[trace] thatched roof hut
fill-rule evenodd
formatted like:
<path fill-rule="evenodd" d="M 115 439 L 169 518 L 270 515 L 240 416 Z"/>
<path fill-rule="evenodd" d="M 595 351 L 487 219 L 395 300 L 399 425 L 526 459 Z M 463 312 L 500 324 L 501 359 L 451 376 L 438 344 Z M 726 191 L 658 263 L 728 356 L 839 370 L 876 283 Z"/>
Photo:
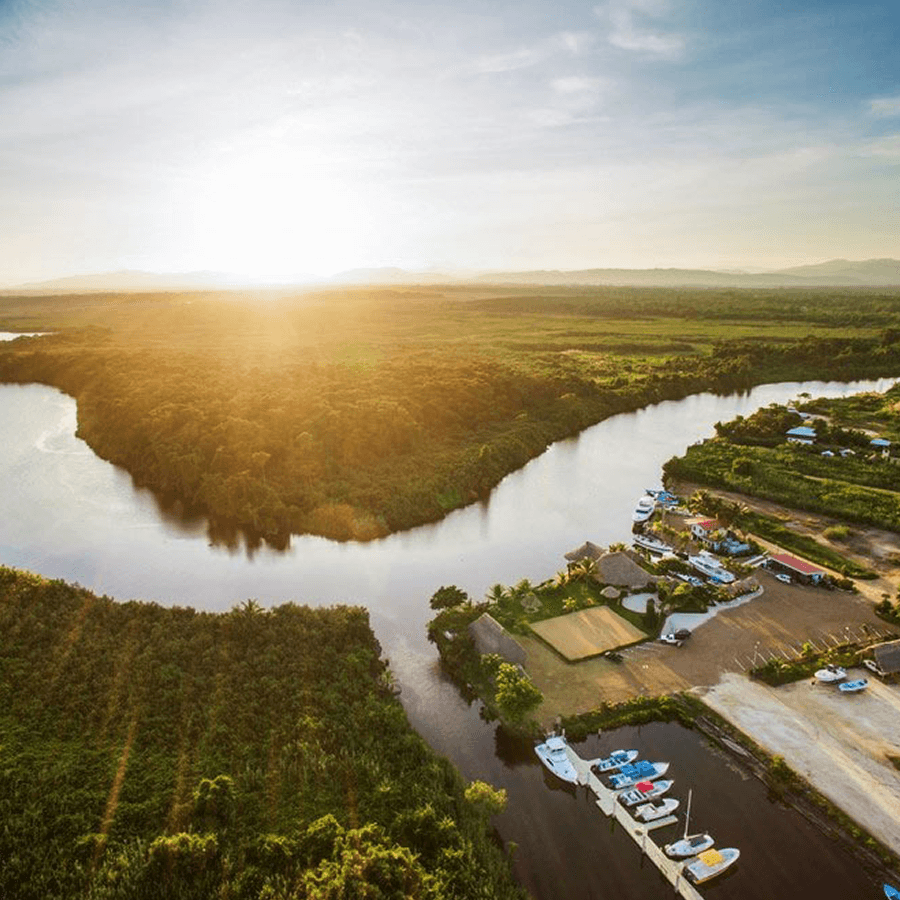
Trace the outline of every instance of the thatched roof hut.
<path fill-rule="evenodd" d="M 642 588 L 655 582 L 655 578 L 640 566 L 624 551 L 614 551 L 603 555 L 597 561 L 597 579 L 606 584 L 636 588 Z"/>
<path fill-rule="evenodd" d="M 524 665 L 526 654 L 524 649 L 506 630 L 503 626 L 486 612 L 467 627 L 479 653 L 483 655 L 493 653 L 499 655 L 509 662 L 520 666 Z"/>
<path fill-rule="evenodd" d="M 603 548 L 587 540 L 582 546 L 565 554 L 564 557 L 568 562 L 576 562 L 584 558 L 596 560 L 603 556 L 605 552 Z"/>

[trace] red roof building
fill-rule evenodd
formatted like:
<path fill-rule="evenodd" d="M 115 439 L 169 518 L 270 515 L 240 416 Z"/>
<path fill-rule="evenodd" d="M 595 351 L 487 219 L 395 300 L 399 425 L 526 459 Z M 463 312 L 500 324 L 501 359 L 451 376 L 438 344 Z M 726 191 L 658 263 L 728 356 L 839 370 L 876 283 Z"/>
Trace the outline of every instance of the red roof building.
<path fill-rule="evenodd" d="M 773 554 L 769 557 L 768 567 L 776 571 L 785 572 L 803 583 L 819 583 L 825 576 L 825 572 L 820 568 L 806 561 L 785 553 Z"/>

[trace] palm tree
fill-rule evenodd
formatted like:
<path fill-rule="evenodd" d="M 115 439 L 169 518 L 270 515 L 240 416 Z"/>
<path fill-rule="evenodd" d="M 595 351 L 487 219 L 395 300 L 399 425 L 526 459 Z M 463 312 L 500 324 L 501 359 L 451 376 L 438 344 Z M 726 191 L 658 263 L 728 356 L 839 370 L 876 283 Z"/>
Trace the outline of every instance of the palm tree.
<path fill-rule="evenodd" d="M 494 603 L 499 604 L 509 596 L 509 590 L 504 586 L 498 583 L 492 586 L 485 595 L 485 599 Z"/>

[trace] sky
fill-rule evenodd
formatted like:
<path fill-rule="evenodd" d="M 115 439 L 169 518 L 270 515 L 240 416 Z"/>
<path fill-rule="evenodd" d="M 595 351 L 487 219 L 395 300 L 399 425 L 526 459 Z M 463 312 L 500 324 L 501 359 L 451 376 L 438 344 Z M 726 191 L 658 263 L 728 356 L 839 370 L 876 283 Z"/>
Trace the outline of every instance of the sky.
<path fill-rule="evenodd" d="M 605 0 L 598 2 L 360 0 L 0 0 L 0 285 L 127 269 L 166 272 L 216 271 L 275 282 L 363 267 L 480 271 L 625 267 L 775 268 L 827 260 L 900 257 L 900 5 L 894 0 Z"/>

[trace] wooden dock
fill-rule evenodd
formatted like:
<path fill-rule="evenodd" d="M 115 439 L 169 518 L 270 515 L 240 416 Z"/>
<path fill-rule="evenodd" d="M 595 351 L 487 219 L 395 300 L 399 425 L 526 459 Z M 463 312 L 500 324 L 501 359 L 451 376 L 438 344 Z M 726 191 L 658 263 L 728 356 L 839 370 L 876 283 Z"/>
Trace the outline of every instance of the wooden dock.
<path fill-rule="evenodd" d="M 649 831 L 677 822 L 677 817 L 669 816 L 653 822 L 643 823 L 634 818 L 621 803 L 617 802 L 617 792 L 605 786 L 591 769 L 592 761 L 583 760 L 568 744 L 565 750 L 578 775 L 579 784 L 587 786 L 597 797 L 597 805 L 604 814 L 618 821 L 623 828 L 675 889 L 676 893 L 687 900 L 702 900 L 701 895 L 683 874 L 684 860 L 679 861 L 670 859 L 654 841 L 648 839 Z"/>

